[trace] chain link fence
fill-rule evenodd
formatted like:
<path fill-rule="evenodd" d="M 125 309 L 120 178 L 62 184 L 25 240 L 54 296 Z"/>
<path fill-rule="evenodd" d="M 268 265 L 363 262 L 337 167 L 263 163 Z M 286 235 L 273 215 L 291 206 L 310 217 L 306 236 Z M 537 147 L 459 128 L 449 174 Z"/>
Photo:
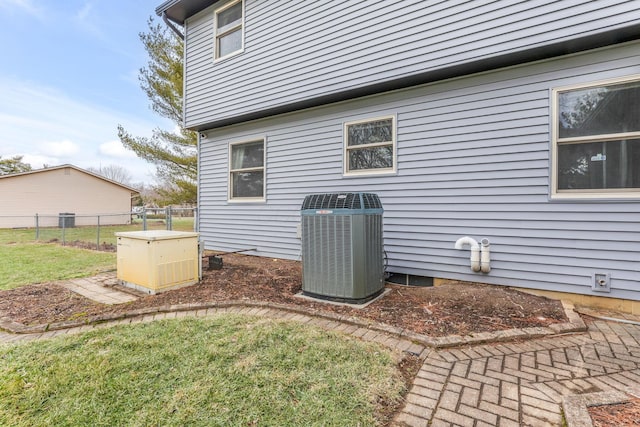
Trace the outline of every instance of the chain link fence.
<path fill-rule="evenodd" d="M 71 244 L 93 249 L 106 250 L 115 250 L 116 240 L 115 233 L 119 232 L 153 230 L 197 231 L 197 208 L 140 208 L 131 212 L 103 214 L 78 214 L 66 212 L 56 215 L 10 216 L 0 216 L 0 243 L 22 243 L 31 241 L 46 242 L 56 242 L 66 245 Z"/>

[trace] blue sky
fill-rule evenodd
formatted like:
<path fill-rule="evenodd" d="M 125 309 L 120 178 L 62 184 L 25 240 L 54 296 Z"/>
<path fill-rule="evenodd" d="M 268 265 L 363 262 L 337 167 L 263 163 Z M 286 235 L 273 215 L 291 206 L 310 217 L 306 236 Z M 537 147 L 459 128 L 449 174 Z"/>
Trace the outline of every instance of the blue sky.
<path fill-rule="evenodd" d="M 150 136 L 153 128 L 173 129 L 175 125 L 152 112 L 145 94 L 140 88 L 138 79 L 139 69 L 147 64 L 147 57 L 138 36 L 139 32 L 147 32 L 147 19 L 152 15 L 159 22 L 153 11 L 163 0 L 0 0 L 0 39 L 3 43 L 0 58 L 0 157 L 20 155 L 35 168 L 69 163 L 84 168 L 116 164 L 128 169 L 135 182 L 153 183 L 154 166 L 139 159 L 131 152 L 123 148 L 117 137 L 117 127 L 120 123 L 133 135 Z"/>

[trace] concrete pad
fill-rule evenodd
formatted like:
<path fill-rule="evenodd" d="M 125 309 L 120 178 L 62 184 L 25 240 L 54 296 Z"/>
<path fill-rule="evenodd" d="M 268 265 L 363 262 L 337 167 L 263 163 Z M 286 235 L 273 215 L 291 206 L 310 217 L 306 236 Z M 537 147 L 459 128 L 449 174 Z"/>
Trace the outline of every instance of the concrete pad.
<path fill-rule="evenodd" d="M 349 303 L 344 302 L 332 301 L 328 299 L 315 298 L 310 296 L 304 295 L 301 291 L 293 296 L 311 301 L 324 303 L 341 306 L 347 306 L 352 308 L 361 309 L 366 307 L 381 298 L 392 290 L 386 287 L 380 294 L 371 300 L 361 304 Z"/>

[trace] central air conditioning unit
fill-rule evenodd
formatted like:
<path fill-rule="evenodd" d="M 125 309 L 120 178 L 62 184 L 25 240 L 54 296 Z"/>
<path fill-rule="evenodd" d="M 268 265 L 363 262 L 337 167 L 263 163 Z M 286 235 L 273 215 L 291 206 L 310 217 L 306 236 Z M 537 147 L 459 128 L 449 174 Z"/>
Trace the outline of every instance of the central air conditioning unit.
<path fill-rule="evenodd" d="M 303 294 L 308 296 L 342 302 L 361 303 L 371 300 L 383 291 L 385 283 L 383 237 L 383 207 L 377 195 L 369 193 L 336 193 L 309 195 L 305 197 L 301 210 L 302 261 L 303 265 Z"/>

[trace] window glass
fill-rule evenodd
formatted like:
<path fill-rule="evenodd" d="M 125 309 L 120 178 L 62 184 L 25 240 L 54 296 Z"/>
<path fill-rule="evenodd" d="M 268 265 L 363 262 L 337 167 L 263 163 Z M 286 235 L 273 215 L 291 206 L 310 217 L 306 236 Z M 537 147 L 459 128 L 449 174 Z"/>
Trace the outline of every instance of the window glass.
<path fill-rule="evenodd" d="M 237 1 L 230 6 L 220 9 L 215 12 L 215 27 L 216 35 L 215 58 L 221 58 L 230 55 L 243 49 L 243 5 L 242 1 Z"/>
<path fill-rule="evenodd" d="M 245 143 L 232 144 L 230 151 L 230 174 L 229 178 L 230 182 L 229 186 L 231 199 L 244 198 L 264 198 L 264 140 Z"/>
<path fill-rule="evenodd" d="M 239 2 L 218 13 L 217 18 L 217 28 L 222 29 L 226 26 L 233 24 L 239 24 L 239 22 L 242 18 L 242 4 L 243 3 Z"/>
<path fill-rule="evenodd" d="M 603 86 L 563 92 L 558 93 L 558 107 L 559 137 L 566 138 L 640 131 L 640 82 L 631 82 L 623 84 Z"/>
<path fill-rule="evenodd" d="M 638 192 L 629 192 L 630 189 L 640 190 L 640 80 L 619 81 L 621 82 L 586 86 L 579 88 L 554 91 L 556 106 L 554 150 L 554 192 L 567 194 L 580 193 L 602 196 L 626 193 L 622 197 L 633 197 L 640 196 Z"/>
<path fill-rule="evenodd" d="M 393 139 L 393 132 L 392 119 L 384 119 L 386 120 L 381 120 L 364 123 L 354 124 L 348 126 L 348 145 L 351 146 L 374 143 L 385 142 L 391 142 Z"/>
<path fill-rule="evenodd" d="M 240 50 L 242 47 L 242 32 L 240 28 L 238 30 L 228 33 L 225 35 L 218 38 L 218 57 L 223 57 L 236 51 Z"/>
<path fill-rule="evenodd" d="M 582 190 L 595 189 L 611 189 L 640 188 L 640 139 L 625 140 L 571 144 L 559 144 L 558 149 L 558 189 L 565 190 L 578 189 Z"/>
<path fill-rule="evenodd" d="M 264 176 L 263 171 L 255 171 L 253 172 L 232 172 L 231 176 L 232 182 L 232 198 L 262 198 L 263 196 L 264 180 L 263 182 Z"/>
<path fill-rule="evenodd" d="M 382 147 L 378 147 L 350 150 L 349 153 L 349 170 L 363 170 L 370 169 L 393 168 L 393 146 L 384 146 Z"/>
<path fill-rule="evenodd" d="M 262 141 L 253 142 L 244 144 L 236 144 L 232 146 L 232 169 L 240 169 L 258 167 L 262 167 L 264 159 L 264 145 Z"/>
<path fill-rule="evenodd" d="M 345 123 L 345 157 L 344 162 L 346 175 L 350 172 L 383 171 L 394 171 L 395 167 L 395 136 L 394 123 L 395 121 L 393 117 L 374 119 L 367 121 Z"/>

